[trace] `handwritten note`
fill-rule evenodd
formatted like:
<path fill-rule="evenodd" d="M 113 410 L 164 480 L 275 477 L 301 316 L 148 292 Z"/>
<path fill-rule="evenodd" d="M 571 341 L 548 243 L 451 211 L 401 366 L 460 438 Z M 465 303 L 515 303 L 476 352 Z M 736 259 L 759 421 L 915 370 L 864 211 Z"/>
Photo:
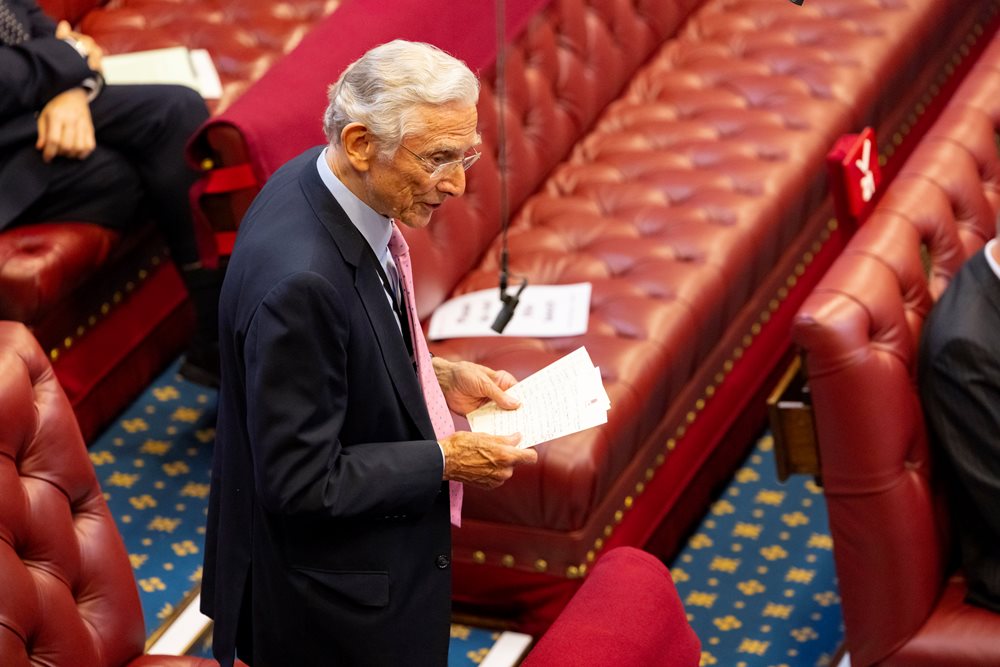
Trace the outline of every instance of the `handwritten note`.
<path fill-rule="evenodd" d="M 599 369 L 594 366 L 585 348 L 581 347 L 509 388 L 508 393 L 518 398 L 522 404 L 517 410 L 502 410 L 492 402 L 466 415 L 472 431 L 499 435 L 522 433 L 520 448 L 528 447 L 605 423 L 610 406 L 610 400 L 603 386 Z"/>

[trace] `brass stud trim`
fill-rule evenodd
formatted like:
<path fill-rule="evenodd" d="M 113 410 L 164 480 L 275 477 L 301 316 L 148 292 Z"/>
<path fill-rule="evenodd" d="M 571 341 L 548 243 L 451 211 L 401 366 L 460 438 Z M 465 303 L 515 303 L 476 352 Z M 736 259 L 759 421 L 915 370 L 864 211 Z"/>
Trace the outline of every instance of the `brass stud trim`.
<path fill-rule="evenodd" d="M 123 293 L 120 288 L 114 292 L 110 303 L 106 301 L 102 303 L 99 309 L 99 315 L 93 314 L 87 316 L 85 323 L 77 325 L 74 335 L 65 337 L 63 341 L 63 348 L 68 349 L 79 339 L 86 334 L 87 330 L 95 327 L 100 318 L 109 314 L 114 304 L 120 304 L 124 297 Z M 58 349 L 53 349 L 49 351 L 50 360 L 54 362 L 60 357 Z M 125 282 L 124 291 L 129 292 L 134 290 L 135 284 L 131 279 Z M 138 271 L 138 280 L 144 280 L 148 275 L 147 269 L 143 268 Z M 159 257 L 154 255 L 149 261 L 154 265 L 159 264 Z"/>

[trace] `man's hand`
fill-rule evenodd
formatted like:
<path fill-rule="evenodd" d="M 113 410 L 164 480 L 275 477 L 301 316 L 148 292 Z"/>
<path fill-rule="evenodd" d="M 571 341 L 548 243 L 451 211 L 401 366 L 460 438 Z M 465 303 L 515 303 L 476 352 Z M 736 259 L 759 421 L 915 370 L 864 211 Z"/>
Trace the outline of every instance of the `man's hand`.
<path fill-rule="evenodd" d="M 465 361 L 453 362 L 435 356 L 433 364 L 437 380 L 444 394 L 450 410 L 464 416 L 492 400 L 503 409 L 513 410 L 520 406 L 520 401 L 506 394 L 505 390 L 516 384 L 515 378 L 506 371 L 497 371 L 481 365 Z"/>
<path fill-rule="evenodd" d="M 37 120 L 38 136 L 35 147 L 42 152 L 43 160 L 47 163 L 57 156 L 79 159 L 87 158 L 96 147 L 95 133 L 86 92 L 81 88 L 75 88 L 64 92 L 52 98 L 39 113 Z"/>
<path fill-rule="evenodd" d="M 516 466 L 537 463 L 537 452 L 533 449 L 517 449 L 516 445 L 520 440 L 520 435 L 499 436 L 461 431 L 439 441 L 445 453 L 444 478 L 490 489 L 497 488 L 511 477 Z"/>
<path fill-rule="evenodd" d="M 87 35 L 73 31 L 70 25 L 67 21 L 63 20 L 57 24 L 55 35 L 56 39 L 63 39 L 70 38 L 80 43 L 84 48 L 87 53 L 87 57 L 88 67 L 92 70 L 99 72 L 101 71 L 103 51 L 93 38 Z"/>

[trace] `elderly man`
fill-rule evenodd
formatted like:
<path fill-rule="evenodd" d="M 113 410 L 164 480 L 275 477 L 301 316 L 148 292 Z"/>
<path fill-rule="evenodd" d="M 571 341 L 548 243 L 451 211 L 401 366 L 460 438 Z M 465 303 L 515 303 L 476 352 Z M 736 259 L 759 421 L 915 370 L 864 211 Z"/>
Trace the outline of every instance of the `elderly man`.
<path fill-rule="evenodd" d="M 396 41 L 373 49 L 347 68 L 330 92 L 324 123 L 329 144 L 296 157 L 272 176 L 243 220 L 223 289 L 221 308 L 222 380 L 204 570 L 203 609 L 215 619 L 214 652 L 222 665 L 232 665 L 234 652 L 250 665 L 445 665 L 450 623 L 450 518 L 458 520 L 461 482 L 493 488 L 509 478 L 515 466 L 536 461 L 535 451 L 517 449 L 518 438 L 454 431 L 449 410 L 463 414 L 491 399 L 507 409 L 518 405 L 503 392 L 515 382 L 508 373 L 465 362 L 431 359 L 414 313 L 409 258 L 396 224 L 423 229 L 446 198 L 464 194 L 466 170 L 476 161 L 478 81 L 463 63 L 427 44 Z"/>
<path fill-rule="evenodd" d="M 1000 612 L 1000 435 L 1000 240 L 994 238 L 977 254 L 969 258 L 953 279 L 933 309 L 925 325 L 920 350 L 920 387 L 925 416 L 933 444 L 941 453 L 946 473 L 946 490 L 955 520 L 963 567 L 968 586 L 967 601 Z M 999 218 L 996 231 L 1000 235 Z"/>

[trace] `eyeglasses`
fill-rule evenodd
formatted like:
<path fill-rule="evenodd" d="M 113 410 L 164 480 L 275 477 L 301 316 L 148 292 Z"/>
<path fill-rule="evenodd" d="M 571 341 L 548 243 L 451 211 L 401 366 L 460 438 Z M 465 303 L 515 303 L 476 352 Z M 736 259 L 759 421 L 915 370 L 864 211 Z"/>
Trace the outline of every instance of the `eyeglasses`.
<path fill-rule="evenodd" d="M 463 170 L 466 171 L 480 159 L 481 153 L 473 149 L 471 154 L 466 155 L 460 159 L 446 161 L 439 157 L 425 157 L 418 154 L 401 144 L 401 147 L 420 161 L 428 172 L 430 178 L 435 179 L 441 176 L 448 169 L 456 165 L 461 165 Z"/>

